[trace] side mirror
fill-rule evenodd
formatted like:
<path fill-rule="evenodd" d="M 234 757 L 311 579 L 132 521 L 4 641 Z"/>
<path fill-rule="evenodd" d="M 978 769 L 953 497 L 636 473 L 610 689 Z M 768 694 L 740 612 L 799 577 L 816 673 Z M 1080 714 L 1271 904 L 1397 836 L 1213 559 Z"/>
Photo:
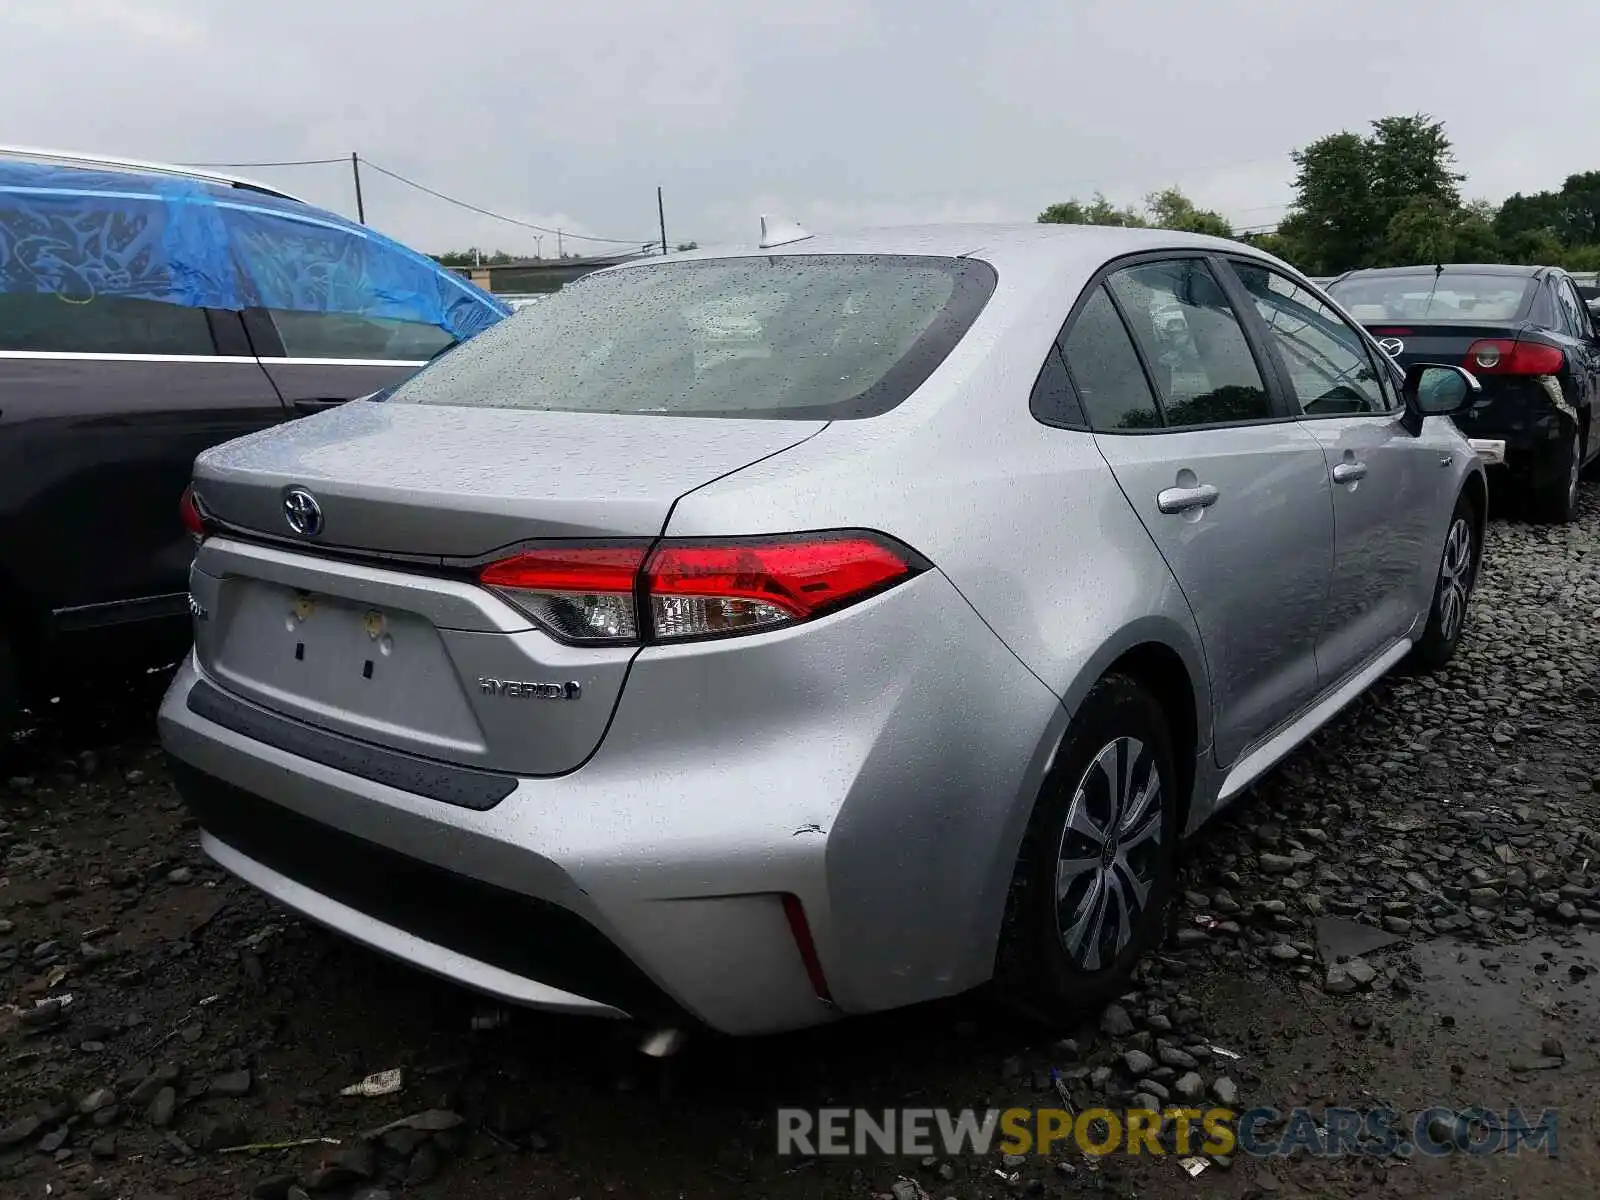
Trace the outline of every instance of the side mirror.
<path fill-rule="evenodd" d="M 1420 435 L 1423 421 L 1428 416 L 1457 416 L 1471 408 L 1482 392 L 1482 385 L 1472 373 L 1460 366 L 1431 363 L 1414 363 L 1406 368 L 1402 394 L 1405 406 L 1404 425 L 1415 436 Z"/>

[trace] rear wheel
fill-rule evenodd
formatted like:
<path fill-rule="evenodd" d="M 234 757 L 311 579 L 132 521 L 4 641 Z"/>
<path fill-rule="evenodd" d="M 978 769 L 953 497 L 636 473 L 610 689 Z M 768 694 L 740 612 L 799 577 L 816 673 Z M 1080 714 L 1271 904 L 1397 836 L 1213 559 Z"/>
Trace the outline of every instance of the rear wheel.
<path fill-rule="evenodd" d="M 1477 515 L 1470 500 L 1464 494 L 1459 499 L 1450 519 L 1426 628 L 1412 652 L 1412 662 L 1423 670 L 1437 670 L 1447 664 L 1455 653 L 1464 630 L 1467 609 L 1481 559 Z"/>
<path fill-rule="evenodd" d="M 1101 1005 L 1117 992 L 1137 959 L 1161 935 L 1175 870 L 1178 800 L 1171 739 L 1160 707 L 1147 691 L 1130 678 L 1113 674 L 1094 685 L 1071 725 L 1056 766 L 1037 801 L 1023 843 L 1010 894 L 996 974 L 1001 996 L 1041 1015 L 1054 1016 L 1075 1008 Z"/>
<path fill-rule="evenodd" d="M 1569 523 L 1576 518 L 1583 451 L 1581 431 L 1574 426 L 1565 450 L 1560 453 L 1550 475 L 1549 481 L 1534 490 L 1532 500 L 1536 519 L 1546 523 Z"/>

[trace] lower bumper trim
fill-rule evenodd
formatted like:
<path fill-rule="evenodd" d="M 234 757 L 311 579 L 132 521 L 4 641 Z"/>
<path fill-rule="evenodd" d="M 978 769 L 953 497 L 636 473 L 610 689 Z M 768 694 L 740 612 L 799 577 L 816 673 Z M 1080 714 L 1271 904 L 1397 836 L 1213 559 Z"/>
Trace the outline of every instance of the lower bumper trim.
<path fill-rule="evenodd" d="M 201 844 L 206 853 L 229 872 L 302 915 L 371 948 L 483 992 L 512 1002 L 547 1010 L 619 1018 L 629 1015 L 611 1006 L 521 977 L 415 936 L 313 891 L 230 847 L 210 834 L 202 833 Z"/>
<path fill-rule="evenodd" d="M 682 1021 L 687 1015 L 620 947 L 576 912 L 552 901 L 504 888 L 413 857 L 323 823 L 240 788 L 173 757 L 168 762 L 179 791 L 211 846 L 225 851 L 216 861 L 233 871 L 236 858 L 244 860 L 239 874 L 308 916 L 424 969 L 526 1004 L 568 1007 L 574 999 L 587 1007 L 648 1020 Z"/>

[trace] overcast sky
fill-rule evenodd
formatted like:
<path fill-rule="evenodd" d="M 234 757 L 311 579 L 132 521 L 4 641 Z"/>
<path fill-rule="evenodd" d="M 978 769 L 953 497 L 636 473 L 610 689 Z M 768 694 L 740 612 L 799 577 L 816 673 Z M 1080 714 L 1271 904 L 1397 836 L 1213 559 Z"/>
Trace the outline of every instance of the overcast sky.
<path fill-rule="evenodd" d="M 3 0 L 0 6 L 1 137 L 10 142 L 173 161 L 252 161 L 361 156 L 461 199 L 537 224 L 621 239 L 655 236 L 655 186 L 664 187 L 669 240 L 751 241 L 761 211 L 789 215 L 816 229 L 927 220 L 1031 220 L 1045 204 L 1102 190 L 1121 203 L 1172 183 L 1243 227 L 1273 223 L 1290 197 L 1289 149 L 1385 115 L 1426 111 L 1446 121 L 1472 198 L 1557 187 L 1568 173 L 1600 167 L 1600 89 L 1587 62 L 1600 38 L 1600 3 L 1528 0 L 1511 7 L 1474 0 L 1258 0 L 967 3 L 960 0 L 676 0 L 451 0 Z M 475 244 L 532 254 L 534 234 L 443 203 L 368 171 L 364 181 L 369 222 L 425 251 Z M 349 165 L 243 171 L 354 216 Z"/>

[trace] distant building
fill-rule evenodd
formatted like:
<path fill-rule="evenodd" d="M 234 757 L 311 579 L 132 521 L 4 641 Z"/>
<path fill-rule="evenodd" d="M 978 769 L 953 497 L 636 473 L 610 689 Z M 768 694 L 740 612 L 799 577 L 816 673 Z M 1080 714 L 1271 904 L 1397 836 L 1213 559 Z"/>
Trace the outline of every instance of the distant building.
<path fill-rule="evenodd" d="M 558 291 L 564 284 L 599 269 L 648 256 L 636 252 L 617 255 L 547 259 L 529 259 L 494 265 L 451 267 L 454 271 L 470 279 L 474 284 L 498 295 L 519 295 L 544 294 Z"/>

